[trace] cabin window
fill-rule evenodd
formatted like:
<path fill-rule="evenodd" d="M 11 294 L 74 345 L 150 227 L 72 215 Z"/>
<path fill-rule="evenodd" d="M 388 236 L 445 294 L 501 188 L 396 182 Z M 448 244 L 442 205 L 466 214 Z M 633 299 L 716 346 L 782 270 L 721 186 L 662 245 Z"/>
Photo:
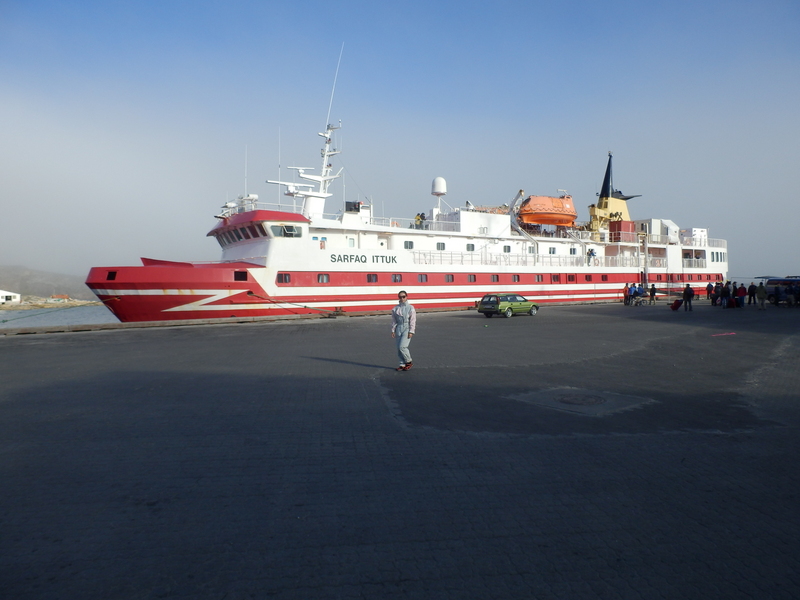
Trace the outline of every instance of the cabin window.
<path fill-rule="evenodd" d="M 601 275 L 601 281 L 607 282 L 608 280 L 608 275 Z M 660 279 L 660 276 L 659 277 Z"/>
<path fill-rule="evenodd" d="M 367 274 L 367 282 L 370 283 L 377 283 L 378 279 L 378 275 L 376 274 Z"/>
<path fill-rule="evenodd" d="M 560 275 L 556 274 L 552 274 L 554 275 L 551 275 L 551 283 L 560 283 Z"/>
<path fill-rule="evenodd" d="M 426 283 L 428 280 L 428 275 L 426 274 L 418 274 L 418 282 L 421 283 Z"/>
<path fill-rule="evenodd" d="M 234 280 L 237 281 L 247 281 L 248 279 L 248 273 L 245 271 L 235 271 L 234 274 Z"/>
<path fill-rule="evenodd" d="M 402 282 L 402 274 L 392 274 L 392 282 L 394 283 L 398 283 Z"/>
<path fill-rule="evenodd" d="M 317 275 L 317 279 L 318 283 L 328 283 L 330 282 L 330 278 L 329 274 L 324 273 L 320 273 Z"/>
<path fill-rule="evenodd" d="M 475 282 L 476 280 L 476 275 L 472 274 L 469 274 L 468 277 L 468 282 Z"/>
<path fill-rule="evenodd" d="M 570 255 L 576 255 L 577 253 L 577 252 L 576 248 L 572 247 L 570 249 Z"/>
<path fill-rule="evenodd" d="M 251 239 L 252 236 L 250 234 L 245 227 L 241 227 L 239 230 L 242 234 L 245 239 Z"/>
<path fill-rule="evenodd" d="M 662 277 L 660 274 L 656 276 L 656 280 L 658 281 L 662 281 Z"/>
<path fill-rule="evenodd" d="M 446 274 L 445 277 L 445 282 L 451 283 L 454 282 L 454 275 L 452 274 Z"/>
<path fill-rule="evenodd" d="M 499 275 L 495 274 L 494 273 L 491 277 L 491 281 L 497 283 L 495 282 L 499 282 Z"/>
<path fill-rule="evenodd" d="M 117 272 L 115 271 L 108 271 L 107 273 L 106 280 L 111 281 L 115 280 L 116 278 Z"/>
<path fill-rule="evenodd" d="M 576 280 L 576 276 L 573 274 L 568 274 L 567 277 L 567 281 L 570 282 L 574 283 Z"/>
<path fill-rule="evenodd" d="M 287 284 L 291 282 L 291 277 L 290 273 L 278 273 L 277 276 L 277 283 L 282 284 Z"/>
<path fill-rule="evenodd" d="M 592 275 L 585 275 L 585 281 L 590 282 L 592 281 Z"/>
<path fill-rule="evenodd" d="M 537 249 L 533 246 L 529 246 L 528 249 L 528 253 L 530 254 L 534 254 L 536 250 Z"/>
<path fill-rule="evenodd" d="M 543 275 L 539 274 L 535 276 L 535 281 L 538 282 L 543 282 Z"/>
<path fill-rule="evenodd" d="M 693 280 L 693 276 L 694 275 L 690 274 L 687 276 L 689 281 Z"/>
<path fill-rule="evenodd" d="M 706 275 L 706 280 L 710 281 L 711 279 L 711 275 Z"/>
<path fill-rule="evenodd" d="M 414 246 L 414 242 L 412 241 L 405 241 L 404 244 L 404 248 L 407 249 L 413 249 Z"/>
<path fill-rule="evenodd" d="M 520 277 L 518 274 L 514 274 L 513 276 L 512 274 L 512 281 L 514 282 L 518 282 L 520 281 Z"/>
<path fill-rule="evenodd" d="M 556 248 L 554 247 L 549 247 L 549 254 L 552 255 L 556 254 Z"/>
<path fill-rule="evenodd" d="M 348 238 L 348 247 L 355 247 L 355 239 L 353 238 Z"/>
<path fill-rule="evenodd" d="M 437 251 L 444 251 L 445 249 L 445 243 L 441 242 L 436 243 L 436 247 Z"/>
<path fill-rule="evenodd" d="M 302 234 L 302 230 L 298 227 L 293 225 L 274 225 L 270 227 L 270 228 L 274 237 L 300 238 Z"/>
<path fill-rule="evenodd" d="M 466 251 L 471 252 L 473 252 L 475 249 L 475 245 L 470 243 L 469 242 L 466 246 Z"/>
<path fill-rule="evenodd" d="M 510 253 L 511 251 L 511 246 L 507 245 L 503 246 L 503 252 L 506 253 Z"/>

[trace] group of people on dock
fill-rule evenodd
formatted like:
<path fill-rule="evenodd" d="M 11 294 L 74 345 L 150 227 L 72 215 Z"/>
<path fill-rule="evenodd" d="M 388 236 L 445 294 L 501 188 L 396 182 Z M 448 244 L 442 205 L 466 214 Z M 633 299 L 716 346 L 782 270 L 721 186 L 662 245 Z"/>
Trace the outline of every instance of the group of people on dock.
<path fill-rule="evenodd" d="M 639 305 L 645 302 L 649 299 L 649 304 L 655 304 L 657 291 L 655 284 L 652 284 L 648 291 L 641 284 L 629 283 L 631 284 L 626 283 L 623 289 L 623 303 L 627 306 Z"/>

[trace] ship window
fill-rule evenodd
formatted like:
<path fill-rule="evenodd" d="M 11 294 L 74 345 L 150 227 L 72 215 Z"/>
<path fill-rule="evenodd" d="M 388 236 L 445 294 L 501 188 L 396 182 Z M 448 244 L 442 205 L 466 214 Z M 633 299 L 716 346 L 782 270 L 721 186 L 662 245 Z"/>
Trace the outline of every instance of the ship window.
<path fill-rule="evenodd" d="M 592 281 L 592 275 L 585 275 L 585 281 L 590 282 Z"/>
<path fill-rule="evenodd" d="M 348 247 L 355 247 L 355 239 L 353 238 L 348 238 Z"/>
<path fill-rule="evenodd" d="M 223 238 L 221 236 L 217 236 L 216 238 L 220 246 L 223 247 L 225 246 L 225 242 Z"/>
<path fill-rule="evenodd" d="M 450 282 L 454 282 L 454 275 L 452 274 L 446 274 L 445 277 L 445 282 L 452 283 Z"/>
<path fill-rule="evenodd" d="M 108 271 L 107 274 L 106 280 L 111 281 L 115 280 L 116 278 L 117 272 L 115 271 Z"/>
<path fill-rule="evenodd" d="M 228 244 L 232 244 L 236 241 L 235 237 L 228 232 L 227 231 L 222 233 L 223 238 L 225 239 Z"/>
<path fill-rule="evenodd" d="M 494 273 L 491 277 L 491 281 L 494 282 L 499 282 L 499 275 L 495 274 Z"/>
<path fill-rule="evenodd" d="M 402 282 L 402 274 L 392 274 L 392 281 L 393 283 L 397 283 Z"/>
<path fill-rule="evenodd" d="M 253 238 L 255 238 L 259 237 L 259 234 L 257 230 L 254 225 L 248 225 L 247 228 Z"/>
<path fill-rule="evenodd" d="M 476 280 L 476 275 L 472 274 L 468 275 L 468 281 L 471 282 L 475 282 Z"/>
<path fill-rule="evenodd" d="M 576 255 L 577 253 L 577 252 L 576 248 L 572 247 L 570 249 L 570 255 Z"/>
<path fill-rule="evenodd" d="M 404 249 L 413 249 L 414 245 L 414 242 L 412 241 L 405 241 L 404 244 Z"/>
<path fill-rule="evenodd" d="M 275 237 L 280 237 L 297 238 L 301 237 L 302 230 L 294 225 L 274 225 L 270 227 L 272 232 Z"/>
<path fill-rule="evenodd" d="M 560 275 L 556 274 L 552 274 L 554 275 L 551 275 L 551 282 L 554 283 L 559 283 L 560 281 Z"/>
<path fill-rule="evenodd" d="M 245 271 L 235 271 L 234 274 L 234 280 L 237 281 L 247 281 L 248 277 L 248 273 Z"/>
<path fill-rule="evenodd" d="M 475 249 L 475 245 L 473 244 L 467 244 L 466 246 L 466 250 L 469 252 L 473 252 Z"/>
<path fill-rule="evenodd" d="M 706 275 L 706 280 L 710 281 L 711 280 L 711 276 L 710 275 Z"/>
<path fill-rule="evenodd" d="M 445 249 L 445 243 L 441 242 L 436 243 L 436 247 L 437 251 L 444 251 Z"/>
<path fill-rule="evenodd" d="M 543 275 L 539 274 L 535 276 L 536 283 L 537 282 L 543 282 Z"/>
<path fill-rule="evenodd" d="M 693 280 L 693 276 L 694 275 L 690 274 L 687 276 L 689 281 Z"/>
<path fill-rule="evenodd" d="M 281 283 L 286 284 L 291 282 L 291 277 L 290 273 L 278 273 L 277 276 L 277 283 Z"/>
<path fill-rule="evenodd" d="M 328 283 L 330 282 L 330 278 L 329 274 L 325 274 L 321 273 L 317 275 L 317 279 L 318 283 Z"/>
<path fill-rule="evenodd" d="M 573 284 L 576 280 L 576 276 L 573 274 L 568 274 L 567 277 L 568 282 L 573 282 Z"/>
<path fill-rule="evenodd" d="M 528 253 L 530 254 L 534 254 L 536 250 L 537 249 L 533 246 L 529 246 L 528 249 Z"/>
<path fill-rule="evenodd" d="M 520 277 L 518 274 L 514 274 L 513 276 L 512 274 L 512 281 L 514 282 L 518 282 L 520 281 Z"/>
<path fill-rule="evenodd" d="M 251 239 L 252 236 L 250 234 L 245 227 L 241 227 L 239 230 L 242 234 L 245 239 Z"/>
<path fill-rule="evenodd" d="M 608 275 L 601 275 L 601 281 L 608 281 Z M 660 276 L 659 277 L 660 279 Z"/>
<path fill-rule="evenodd" d="M 256 228 L 260 231 L 263 237 L 268 237 L 268 234 L 266 229 L 263 223 L 258 223 L 257 225 L 256 223 Z"/>
<path fill-rule="evenodd" d="M 510 253 L 511 251 L 511 246 L 507 245 L 505 246 L 503 246 L 503 252 L 506 253 Z"/>
<path fill-rule="evenodd" d="M 657 278 L 656 280 L 658 281 L 662 281 L 662 277 L 660 274 L 656 276 Z"/>
<path fill-rule="evenodd" d="M 556 248 L 554 247 L 549 247 L 549 254 L 552 255 L 556 254 Z"/>
<path fill-rule="evenodd" d="M 418 274 L 418 282 L 421 283 L 426 283 L 428 280 L 428 275 L 426 274 Z"/>
<path fill-rule="evenodd" d="M 367 274 L 367 282 L 370 283 L 377 283 L 378 281 L 378 275 L 376 274 Z"/>
<path fill-rule="evenodd" d="M 242 241 L 242 237 L 238 230 L 234 229 L 232 231 L 233 235 L 234 234 L 238 241 Z"/>

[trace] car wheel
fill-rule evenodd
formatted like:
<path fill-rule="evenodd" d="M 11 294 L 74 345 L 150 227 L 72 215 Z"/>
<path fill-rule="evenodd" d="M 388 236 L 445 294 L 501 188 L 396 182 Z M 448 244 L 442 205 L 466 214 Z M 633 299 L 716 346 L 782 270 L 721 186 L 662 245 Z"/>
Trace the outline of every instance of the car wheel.
<path fill-rule="evenodd" d="M 491 313 L 483 313 L 485 317 L 490 318 L 494 315 Z"/>
<path fill-rule="evenodd" d="M 529 315 L 531 316 L 535 316 L 536 315 L 538 311 L 537 307 L 533 306 L 532 306 L 529 311 Z"/>
<path fill-rule="evenodd" d="M 511 307 L 507 308 L 504 314 L 506 318 L 511 318 L 513 315 L 513 311 Z"/>

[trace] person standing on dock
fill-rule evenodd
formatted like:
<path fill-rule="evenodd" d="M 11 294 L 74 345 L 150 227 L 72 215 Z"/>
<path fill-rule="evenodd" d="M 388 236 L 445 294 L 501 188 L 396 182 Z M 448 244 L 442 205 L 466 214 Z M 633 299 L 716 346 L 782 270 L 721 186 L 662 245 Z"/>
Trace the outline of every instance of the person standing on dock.
<path fill-rule="evenodd" d="M 650 289 L 649 292 L 649 304 L 655 304 L 657 291 L 655 284 L 652 284 Z"/>
<path fill-rule="evenodd" d="M 397 350 L 400 363 L 396 370 L 399 371 L 406 371 L 411 369 L 413 364 L 411 355 L 408 347 L 411 339 L 415 333 L 416 319 L 416 313 L 414 308 L 408 300 L 406 291 L 403 290 L 398 293 L 399 304 L 392 309 L 392 338 L 396 339 Z"/>
<path fill-rule="evenodd" d="M 756 299 L 757 287 L 752 281 L 747 290 L 748 295 L 748 299 L 747 303 L 748 305 L 753 304 L 757 304 Z"/>
<path fill-rule="evenodd" d="M 765 302 L 767 298 L 767 292 L 762 280 L 757 288 L 756 293 L 756 297 L 758 301 L 758 310 L 765 310 Z"/>
<path fill-rule="evenodd" d="M 692 311 L 692 300 L 695 294 L 691 286 L 687 283 L 686 287 L 684 288 L 682 296 L 684 303 L 684 311 Z"/>

